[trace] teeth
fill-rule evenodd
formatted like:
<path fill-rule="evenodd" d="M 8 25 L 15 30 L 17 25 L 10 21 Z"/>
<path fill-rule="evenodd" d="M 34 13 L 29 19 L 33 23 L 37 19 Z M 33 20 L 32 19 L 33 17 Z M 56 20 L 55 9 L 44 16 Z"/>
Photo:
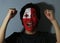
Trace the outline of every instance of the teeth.
<path fill-rule="evenodd" d="M 30 27 L 31 25 L 32 27 L 32 23 L 31 23 L 26 24 Z"/>
<path fill-rule="evenodd" d="M 31 25 L 33 23 L 27 23 Z"/>

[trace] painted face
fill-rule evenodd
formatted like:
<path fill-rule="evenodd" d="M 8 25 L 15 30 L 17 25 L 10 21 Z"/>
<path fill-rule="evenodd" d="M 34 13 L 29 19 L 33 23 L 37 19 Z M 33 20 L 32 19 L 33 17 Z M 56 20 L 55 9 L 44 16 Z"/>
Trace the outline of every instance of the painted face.
<path fill-rule="evenodd" d="M 34 30 L 34 29 L 36 26 L 38 19 L 36 15 L 36 10 L 33 8 L 27 8 L 24 13 L 23 18 L 23 24 L 25 28 L 27 31 L 31 31 Z"/>

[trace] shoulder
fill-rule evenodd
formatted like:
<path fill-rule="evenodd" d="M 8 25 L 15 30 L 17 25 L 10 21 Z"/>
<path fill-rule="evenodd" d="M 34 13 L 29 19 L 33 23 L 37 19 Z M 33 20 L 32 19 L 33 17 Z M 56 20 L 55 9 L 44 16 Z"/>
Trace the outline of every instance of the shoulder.
<path fill-rule="evenodd" d="M 9 37 L 6 38 L 16 37 L 22 34 L 20 33 L 22 32 L 16 32 L 12 33 Z"/>
<path fill-rule="evenodd" d="M 42 32 L 38 31 L 39 34 L 43 36 L 54 36 L 55 38 L 55 34 L 47 32 Z"/>
<path fill-rule="evenodd" d="M 41 35 L 45 36 L 46 38 L 50 37 L 48 38 L 55 38 L 57 36 L 55 34 L 47 32 L 41 32 Z"/>
<path fill-rule="evenodd" d="M 41 37 L 46 40 L 50 42 L 56 42 L 56 35 L 51 33 L 45 32 L 39 32 Z"/>
<path fill-rule="evenodd" d="M 5 39 L 6 43 L 8 43 L 15 42 L 18 37 L 20 37 L 21 33 L 22 32 L 15 32 L 13 33 L 8 37 Z"/>

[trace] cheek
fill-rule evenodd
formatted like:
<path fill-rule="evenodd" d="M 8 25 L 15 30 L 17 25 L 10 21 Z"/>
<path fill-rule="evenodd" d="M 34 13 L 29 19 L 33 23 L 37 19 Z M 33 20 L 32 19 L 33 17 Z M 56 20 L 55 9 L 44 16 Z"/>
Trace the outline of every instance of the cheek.
<path fill-rule="evenodd" d="M 37 23 L 38 21 L 39 20 L 35 17 L 32 17 L 33 21 L 33 22 Z"/>
<path fill-rule="evenodd" d="M 22 21 L 24 25 L 32 21 L 35 25 L 38 21 L 39 20 L 35 17 L 30 18 L 32 19 L 25 18 L 27 19 L 21 19 L 24 21 Z"/>
<path fill-rule="evenodd" d="M 23 19 L 23 23 L 25 23 L 29 22 L 30 19 Z"/>
<path fill-rule="evenodd" d="M 27 24 L 26 23 L 26 19 L 22 19 L 23 25 Z"/>
<path fill-rule="evenodd" d="M 26 18 L 27 19 L 21 19 L 24 21 L 22 21 L 24 25 L 25 25 L 30 22 L 31 22 L 31 20 Z"/>
<path fill-rule="evenodd" d="M 26 22 L 26 19 L 22 19 L 23 23 Z"/>

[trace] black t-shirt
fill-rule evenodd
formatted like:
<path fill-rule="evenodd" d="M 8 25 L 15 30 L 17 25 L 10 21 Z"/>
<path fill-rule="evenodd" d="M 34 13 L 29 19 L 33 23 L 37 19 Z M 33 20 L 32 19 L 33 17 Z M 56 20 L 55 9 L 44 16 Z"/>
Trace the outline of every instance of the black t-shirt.
<path fill-rule="evenodd" d="M 6 37 L 6 41 L 5 39 L 6 43 L 56 43 L 56 39 L 55 36 L 50 33 L 42 32 L 38 32 L 32 35 L 29 35 L 22 32 L 21 33 L 19 32 L 14 32 L 12 35 L 7 38 Z"/>

